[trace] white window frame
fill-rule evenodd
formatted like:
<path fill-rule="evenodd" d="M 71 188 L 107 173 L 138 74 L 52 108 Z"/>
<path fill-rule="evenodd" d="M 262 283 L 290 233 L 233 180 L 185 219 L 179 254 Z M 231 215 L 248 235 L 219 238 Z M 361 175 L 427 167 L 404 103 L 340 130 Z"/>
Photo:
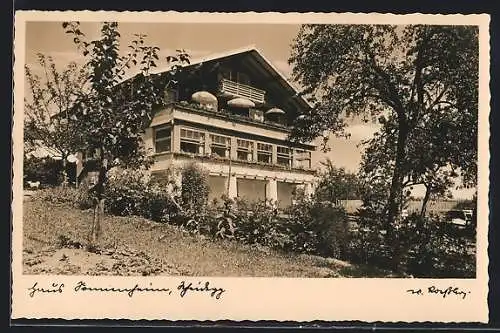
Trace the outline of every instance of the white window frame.
<path fill-rule="evenodd" d="M 236 158 L 241 161 L 248 161 L 250 162 L 254 160 L 253 154 L 255 149 L 253 141 L 244 139 L 239 139 L 238 137 L 237 142 L 237 154 Z M 241 153 L 239 152 L 243 152 L 247 154 L 247 158 L 246 160 L 238 158 L 238 153 Z M 244 143 L 242 142 L 248 143 L 248 146 L 240 146 L 240 143 Z"/>
<path fill-rule="evenodd" d="M 302 163 L 300 162 L 307 161 L 307 168 L 311 168 L 312 155 L 311 151 L 303 149 L 295 149 L 293 153 L 294 155 L 295 167 L 303 167 Z M 298 156 L 302 154 L 307 154 L 307 157 L 305 158 L 301 158 L 299 161 Z"/>
<path fill-rule="evenodd" d="M 273 145 L 268 143 L 262 142 L 257 142 L 257 161 L 262 163 L 271 164 L 273 163 Z M 265 162 L 259 161 L 259 154 L 264 154 L 270 156 L 269 161 L 270 162 Z M 259 149 L 259 145 L 265 145 L 270 147 L 270 150 L 267 150 Z"/>
<path fill-rule="evenodd" d="M 291 148 L 286 146 L 282 146 L 278 145 L 276 150 L 277 154 L 277 156 L 276 163 L 280 165 L 284 165 L 288 167 L 291 167 L 292 157 L 292 150 Z M 280 157 L 281 159 L 285 159 L 287 160 L 287 164 L 279 163 Z M 280 148 L 283 148 L 287 150 L 287 153 L 279 152 Z"/>
<path fill-rule="evenodd" d="M 181 146 L 182 147 L 183 142 L 187 143 L 196 144 L 198 147 L 198 152 L 194 154 L 201 155 L 203 155 L 205 151 L 205 147 L 206 133 L 197 129 L 186 127 L 181 127 L 180 129 L 180 148 Z M 182 133 L 184 132 L 182 131 L 188 131 L 201 134 L 199 139 L 194 139 L 196 138 L 183 137 Z M 181 148 L 181 152 L 193 154 L 194 153 L 188 152 L 184 152 Z"/>
<path fill-rule="evenodd" d="M 212 133 L 210 133 L 209 136 L 210 141 L 209 142 L 210 151 L 212 152 L 212 148 L 215 147 L 220 148 L 224 148 L 225 150 L 225 154 L 221 157 L 229 158 L 231 150 L 231 137 L 223 135 Z M 213 140 L 214 137 L 217 137 L 222 138 L 226 140 L 225 144 L 220 143 Z"/>

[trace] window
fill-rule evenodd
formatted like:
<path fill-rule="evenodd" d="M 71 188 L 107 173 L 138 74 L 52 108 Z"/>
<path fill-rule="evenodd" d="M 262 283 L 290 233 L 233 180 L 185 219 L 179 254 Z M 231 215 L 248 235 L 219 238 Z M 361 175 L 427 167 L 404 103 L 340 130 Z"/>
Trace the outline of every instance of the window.
<path fill-rule="evenodd" d="M 230 138 L 225 136 L 215 135 L 211 134 L 210 137 L 211 140 L 210 145 L 211 154 L 220 157 L 224 157 L 228 158 L 230 155 L 231 144 L 231 140 Z"/>
<path fill-rule="evenodd" d="M 155 152 L 158 153 L 171 151 L 171 129 L 172 128 L 168 127 L 166 128 L 156 128 L 155 127 L 154 132 Z"/>
<path fill-rule="evenodd" d="M 204 154 L 204 149 L 205 135 L 203 132 L 182 128 L 181 130 L 180 147 L 181 151 L 194 154 Z"/>
<path fill-rule="evenodd" d="M 277 149 L 277 164 L 286 166 L 290 167 L 291 165 L 291 151 L 288 147 L 278 146 Z"/>
<path fill-rule="evenodd" d="M 272 162 L 272 146 L 271 144 L 257 143 L 257 160 L 260 162 L 271 164 Z"/>
<path fill-rule="evenodd" d="M 309 169 L 311 166 L 311 152 L 309 151 L 296 149 L 294 153 L 294 167 L 304 168 Z"/>
<path fill-rule="evenodd" d="M 237 158 L 238 160 L 247 161 L 252 161 L 253 159 L 254 143 L 251 141 L 239 139 L 237 139 Z"/>

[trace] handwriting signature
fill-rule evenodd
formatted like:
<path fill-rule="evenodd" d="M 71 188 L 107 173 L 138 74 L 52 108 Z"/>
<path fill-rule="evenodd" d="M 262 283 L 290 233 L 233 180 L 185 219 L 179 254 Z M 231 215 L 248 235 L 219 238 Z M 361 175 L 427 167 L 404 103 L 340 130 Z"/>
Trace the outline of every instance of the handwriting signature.
<path fill-rule="evenodd" d="M 89 286 L 85 281 L 79 281 L 71 290 L 76 293 L 89 292 L 118 293 L 126 293 L 131 299 L 135 293 L 156 292 L 161 292 L 171 296 L 175 289 L 153 287 L 151 282 L 147 287 L 136 284 L 132 288 L 112 287 Z M 222 288 L 212 287 L 211 288 L 209 280 L 203 283 L 199 281 L 196 285 L 191 282 L 182 281 L 177 287 L 178 293 L 181 298 L 186 296 L 188 293 L 207 293 L 216 299 L 220 299 L 222 295 L 226 290 Z M 33 298 L 37 293 L 46 294 L 60 294 L 64 292 L 65 285 L 62 283 L 53 283 L 48 287 L 40 287 L 36 281 L 28 290 L 28 295 Z"/>
<path fill-rule="evenodd" d="M 412 295 L 421 295 L 428 294 L 439 295 L 445 298 L 451 295 L 455 295 L 460 297 L 464 299 L 472 292 L 468 291 L 460 290 L 460 288 L 450 286 L 444 289 L 439 288 L 435 286 L 431 286 L 426 289 L 418 288 L 420 289 L 410 289 L 406 290 L 406 292 L 411 294 Z"/>
<path fill-rule="evenodd" d="M 50 287 L 46 288 L 38 287 L 38 282 L 35 282 L 33 286 L 29 288 L 28 287 L 29 295 L 30 297 L 34 297 L 34 296 L 36 292 L 47 293 L 63 293 L 64 287 L 65 287 L 63 283 L 60 284 L 56 283 L 52 283 Z"/>

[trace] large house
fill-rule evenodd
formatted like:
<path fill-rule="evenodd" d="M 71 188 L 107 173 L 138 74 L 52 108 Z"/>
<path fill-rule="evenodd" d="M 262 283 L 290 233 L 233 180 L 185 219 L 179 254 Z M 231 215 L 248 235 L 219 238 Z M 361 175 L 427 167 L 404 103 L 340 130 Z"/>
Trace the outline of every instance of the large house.
<path fill-rule="evenodd" d="M 209 172 L 210 197 L 215 198 L 225 194 L 232 198 L 238 197 L 250 200 L 270 200 L 282 207 L 288 206 L 292 201 L 293 194 L 299 187 L 307 194 L 312 192 L 315 175 L 311 162 L 311 154 L 316 146 L 308 143 L 293 143 L 288 140 L 291 125 L 296 118 L 310 108 L 306 100 L 299 96 L 298 92 L 257 49 L 250 47 L 209 57 L 193 62 L 185 67 L 189 74 L 183 82 L 178 82 L 173 89 L 167 88 L 165 92 L 166 105 L 157 112 L 143 138 L 147 148 L 152 150 L 155 162 L 152 167 L 152 174 L 161 177 L 166 170 L 178 170 L 187 163 L 196 162 Z"/>

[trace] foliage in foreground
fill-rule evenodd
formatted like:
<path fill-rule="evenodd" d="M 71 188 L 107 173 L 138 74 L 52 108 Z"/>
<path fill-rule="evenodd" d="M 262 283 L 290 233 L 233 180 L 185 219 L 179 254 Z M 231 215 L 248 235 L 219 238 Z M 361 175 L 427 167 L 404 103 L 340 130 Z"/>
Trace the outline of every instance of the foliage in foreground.
<path fill-rule="evenodd" d="M 108 181 L 108 190 L 106 198 L 106 211 L 112 215 L 125 216 L 134 215 L 144 217 L 152 220 L 181 226 L 192 233 L 205 235 L 211 238 L 235 240 L 244 244 L 259 245 L 288 252 L 315 254 L 331 257 L 339 257 L 344 250 L 347 238 L 347 215 L 343 209 L 332 205 L 316 203 L 310 200 L 303 200 L 285 212 L 280 214 L 270 202 L 259 202 L 251 203 L 241 200 L 234 201 L 227 198 L 222 198 L 222 205 L 205 205 L 197 208 L 192 202 L 187 204 L 179 197 L 174 196 L 166 186 L 140 172 L 128 170 L 123 170 L 112 174 Z M 65 203 L 81 209 L 91 208 L 92 200 L 83 186 L 77 189 L 60 187 L 40 192 L 41 199 L 55 203 Z"/>
<path fill-rule="evenodd" d="M 404 219 L 398 226 L 396 237 L 389 238 L 384 227 L 384 220 L 381 216 L 361 214 L 358 231 L 350 239 L 347 256 L 351 262 L 366 264 L 387 269 L 393 269 L 393 260 L 397 255 L 400 270 L 415 277 L 452 278 L 470 278 L 475 277 L 475 251 L 473 251 L 473 245 L 475 241 L 473 230 L 466 229 L 462 230 L 444 221 L 438 216 L 423 217 L 418 214 L 413 214 Z"/>
<path fill-rule="evenodd" d="M 291 136 L 299 140 L 311 141 L 321 136 L 327 141 L 329 132 L 339 135 L 345 135 L 346 119 L 352 115 L 362 116 L 366 122 L 378 120 L 382 126 L 381 135 L 370 143 L 372 161 L 376 169 L 382 167 L 380 174 L 389 175 L 388 196 L 385 204 L 387 229 L 396 228 L 403 203 L 403 195 L 407 181 L 424 184 L 429 194 L 445 192 L 446 188 L 452 185 L 444 171 L 446 166 L 459 169 L 464 185 L 475 184 L 477 176 L 477 159 L 478 71 L 479 65 L 478 28 L 469 26 L 406 25 L 402 26 L 380 25 L 334 25 L 315 24 L 302 26 L 293 44 L 289 63 L 293 65 L 293 77 L 303 88 L 303 93 L 315 107 L 298 117 Z M 388 230 L 390 237 L 398 231 Z"/>
<path fill-rule="evenodd" d="M 29 157 L 31 158 L 25 158 L 23 162 L 23 167 L 24 179 L 28 181 L 40 181 L 42 185 L 54 186 L 59 185 L 63 182 L 63 177 L 62 172 L 64 168 L 61 160 L 55 160 L 49 157 L 43 158 Z"/>
<path fill-rule="evenodd" d="M 126 170 L 108 179 L 110 190 L 107 197 L 107 212 L 113 215 L 135 215 L 179 226 L 194 234 L 201 234 L 213 239 L 222 239 L 233 240 L 245 244 L 262 246 L 289 253 L 303 253 L 336 258 L 384 270 L 391 269 L 391 261 L 397 254 L 401 273 L 417 277 L 475 277 L 475 253 L 468 248 L 474 243 L 472 237 L 464 230 L 461 234 L 436 217 L 423 218 L 417 215 L 410 215 L 397 227 L 397 243 L 387 238 L 383 216 L 373 211 L 361 212 L 360 219 L 357 231 L 349 230 L 346 212 L 340 207 L 303 198 L 284 212 L 279 212 L 268 202 L 251 203 L 241 200 L 222 199 L 222 205 L 189 206 L 194 210 L 184 210 L 185 205 L 180 197 L 172 196 L 167 186 L 139 172 Z M 45 201 L 70 203 L 79 208 L 90 208 L 84 189 L 56 188 L 42 191 Z"/>

